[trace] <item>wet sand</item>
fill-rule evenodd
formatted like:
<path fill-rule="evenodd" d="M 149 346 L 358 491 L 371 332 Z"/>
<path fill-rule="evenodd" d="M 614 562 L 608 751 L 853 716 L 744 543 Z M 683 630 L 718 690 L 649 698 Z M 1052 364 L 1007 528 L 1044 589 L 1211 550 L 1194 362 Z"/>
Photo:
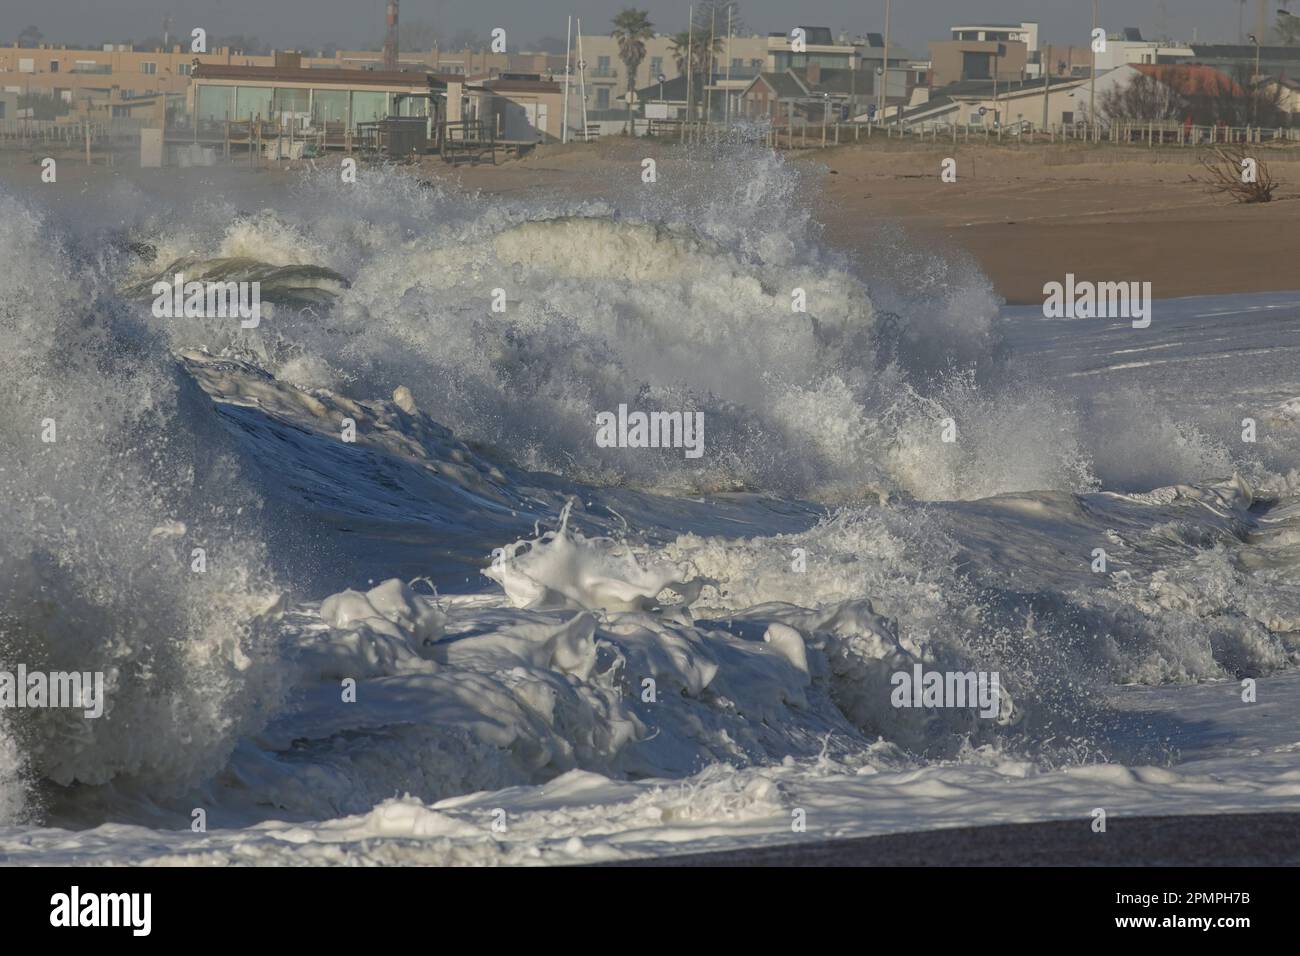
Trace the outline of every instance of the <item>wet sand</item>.
<path fill-rule="evenodd" d="M 675 855 L 603 865 L 668 867 L 847 866 L 969 867 L 974 866 L 1300 866 L 1300 813 L 1265 813 L 1143 817 L 1109 817 L 1105 834 L 1092 832 L 1090 819 L 945 829 L 836 840 L 819 840 L 811 835 L 803 841 L 731 851 Z"/>

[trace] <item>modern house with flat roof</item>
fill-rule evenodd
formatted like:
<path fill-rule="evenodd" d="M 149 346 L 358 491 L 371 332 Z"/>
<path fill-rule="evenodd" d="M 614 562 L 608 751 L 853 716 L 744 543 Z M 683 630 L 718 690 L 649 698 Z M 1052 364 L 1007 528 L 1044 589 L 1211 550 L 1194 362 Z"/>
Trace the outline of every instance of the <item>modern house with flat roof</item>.
<path fill-rule="evenodd" d="M 1035 20 L 1011 24 L 991 23 L 958 24 L 950 29 L 952 41 L 1003 42 L 1012 41 L 1024 43 L 1030 52 L 1039 50 L 1039 25 Z"/>
<path fill-rule="evenodd" d="M 1189 58 L 1193 53 L 1192 48 L 1179 43 L 1144 40 L 1137 28 L 1126 28 L 1123 32 L 1107 35 L 1106 49 L 1096 54 L 1097 71 L 1109 70 L 1128 64 L 1156 64 L 1167 61 L 1163 57 Z M 1253 45 L 1250 58 L 1253 64 Z"/>
<path fill-rule="evenodd" d="M 273 66 L 234 66 L 199 64 L 192 73 L 191 110 L 200 128 L 205 124 L 254 119 L 295 126 L 324 128 L 328 124 L 341 124 L 350 133 L 360 124 L 392 117 L 432 117 L 436 123 L 448 83 L 431 73 L 398 71 L 394 72 L 345 69 L 314 69 L 291 65 Z"/>
<path fill-rule="evenodd" d="M 1023 41 L 997 40 L 959 39 L 946 41 L 935 41 L 928 44 L 931 56 L 930 84 L 931 88 L 941 88 L 953 83 L 979 81 L 1006 83 L 1027 79 L 1028 47 Z"/>

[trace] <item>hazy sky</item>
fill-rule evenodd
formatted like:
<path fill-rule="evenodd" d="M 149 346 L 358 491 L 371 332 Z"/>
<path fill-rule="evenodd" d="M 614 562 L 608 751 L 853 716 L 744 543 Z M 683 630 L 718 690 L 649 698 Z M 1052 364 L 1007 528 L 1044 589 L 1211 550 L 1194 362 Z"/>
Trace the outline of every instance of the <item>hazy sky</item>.
<path fill-rule="evenodd" d="M 212 35 L 251 34 L 278 46 L 318 47 L 332 41 L 348 47 L 383 36 L 384 0 L 33 0 L 0 0 L 0 41 L 10 44 L 27 24 L 35 25 L 53 42 L 123 42 L 160 34 L 164 14 L 174 17 L 174 32 L 187 32 L 193 26 L 202 26 Z M 484 34 L 498 26 L 506 29 L 509 46 L 515 49 L 543 36 L 564 36 L 567 15 L 581 16 L 586 33 L 608 32 L 611 14 L 629 4 L 648 10 L 656 27 L 667 33 L 686 27 L 687 0 L 639 0 L 634 4 L 617 0 L 401 0 L 401 19 L 432 21 L 448 36 L 466 28 Z M 955 20 L 1040 21 L 1044 42 L 1060 43 L 1087 37 L 1092 18 L 1088 0 L 893 0 L 894 37 L 920 55 L 927 40 L 940 38 Z M 1239 2 L 1229 0 L 1100 0 L 1101 22 L 1108 30 L 1137 25 L 1150 37 L 1164 29 L 1176 38 L 1191 39 L 1194 27 L 1202 39 L 1236 40 Z M 800 23 L 854 32 L 883 31 L 885 0 L 739 0 L 740 12 L 753 33 L 780 32 Z M 1246 15 L 1248 31 L 1256 0 L 1249 0 Z"/>

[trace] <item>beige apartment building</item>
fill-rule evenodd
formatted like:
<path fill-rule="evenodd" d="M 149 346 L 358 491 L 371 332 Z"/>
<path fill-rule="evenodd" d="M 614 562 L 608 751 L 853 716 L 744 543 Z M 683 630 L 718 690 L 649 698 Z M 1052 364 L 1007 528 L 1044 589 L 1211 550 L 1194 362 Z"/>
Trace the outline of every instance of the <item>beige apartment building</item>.
<path fill-rule="evenodd" d="M 586 86 L 588 110 L 623 109 L 622 97 L 628 87 L 626 67 L 620 58 L 617 41 L 610 34 L 596 35 L 583 34 L 581 40 L 582 80 Z M 722 36 L 713 66 L 711 82 L 725 85 L 728 78 L 741 89 L 766 68 L 768 52 L 767 38 L 758 36 L 730 37 Z M 659 75 L 670 81 L 680 75 L 672 36 L 663 34 L 646 41 L 646 54 L 636 72 L 633 88 L 640 89 L 657 84 Z M 575 84 L 578 77 L 578 46 L 576 42 L 573 55 Z"/>
<path fill-rule="evenodd" d="M 0 92 L 22 95 L 35 93 L 60 98 L 76 116 L 128 116 L 136 112 L 131 104 L 140 98 L 162 96 L 174 104 L 192 104 L 191 77 L 196 64 L 225 67 L 275 67 L 277 54 L 252 54 L 221 46 L 201 55 L 190 52 L 188 43 L 150 51 L 132 49 L 126 45 L 107 45 L 101 49 L 74 49 L 46 44 L 38 47 L 0 46 Z M 789 34 L 720 37 L 707 85 L 710 103 L 718 112 L 738 103 L 740 95 L 760 73 L 815 64 L 828 68 L 862 68 L 865 40 L 833 39 L 825 28 L 809 27 L 806 52 L 794 53 Z M 464 76 L 468 81 L 498 79 L 524 82 L 529 76 L 564 83 L 564 55 L 523 52 L 496 54 L 486 50 L 401 51 L 401 70 Z M 616 39 L 607 33 L 575 36 L 571 52 L 571 100 L 585 87 L 587 111 L 622 110 L 628 82 Z M 649 39 L 632 85 L 636 90 L 656 86 L 661 75 L 669 82 L 680 75 L 673 37 L 664 33 Z M 381 51 L 339 51 L 330 58 L 297 54 L 302 69 L 382 71 Z M 548 123 L 540 124 L 544 135 L 549 135 Z M 571 110 L 581 109 L 580 101 L 571 104 Z"/>

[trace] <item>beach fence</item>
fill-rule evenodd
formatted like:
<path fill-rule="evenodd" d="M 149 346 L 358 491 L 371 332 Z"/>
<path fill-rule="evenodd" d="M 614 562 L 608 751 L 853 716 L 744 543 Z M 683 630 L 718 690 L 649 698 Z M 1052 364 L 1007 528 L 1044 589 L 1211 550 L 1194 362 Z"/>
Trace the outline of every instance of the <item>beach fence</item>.
<path fill-rule="evenodd" d="M 0 152 L 8 152 L 14 156 L 27 152 L 53 154 L 67 158 L 71 155 L 90 163 L 100 162 L 111 165 L 126 161 L 139 151 L 141 122 L 121 119 L 109 121 L 83 120 L 36 120 L 23 118 L 0 121 Z"/>
<path fill-rule="evenodd" d="M 1300 128 L 1248 126 L 1242 127 L 1191 125 L 1176 123 L 1117 123 L 1105 125 L 1070 124 L 1041 127 L 1028 123 L 1006 125 L 933 123 L 905 125 L 848 122 L 766 124 L 758 128 L 757 139 L 773 149 L 793 150 L 823 148 L 865 142 L 974 143 L 1033 146 L 1069 143 L 1153 147 L 1187 147 L 1238 144 L 1292 145 L 1300 142 Z M 655 132 L 689 145 L 715 145 L 740 140 L 755 141 L 755 127 L 721 123 L 682 122 L 671 125 L 661 124 Z"/>
<path fill-rule="evenodd" d="M 0 148 L 25 148 L 46 146 L 67 148 L 83 145 L 87 139 L 96 147 L 111 143 L 125 143 L 138 138 L 139 125 L 132 124 L 108 123 L 100 121 L 67 121 L 15 119 L 0 121 Z"/>

